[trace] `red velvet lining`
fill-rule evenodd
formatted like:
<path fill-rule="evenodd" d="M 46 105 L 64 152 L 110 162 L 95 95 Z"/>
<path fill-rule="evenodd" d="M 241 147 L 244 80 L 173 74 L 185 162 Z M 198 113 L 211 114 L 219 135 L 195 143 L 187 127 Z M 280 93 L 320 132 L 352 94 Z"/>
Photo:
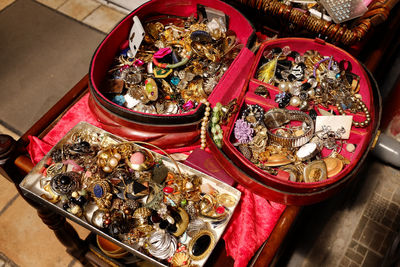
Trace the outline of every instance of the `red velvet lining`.
<path fill-rule="evenodd" d="M 258 63 L 260 61 L 263 51 L 275 47 L 280 47 L 289 46 L 291 50 L 299 52 L 301 54 L 308 50 L 315 50 L 321 53 L 322 56 L 333 56 L 335 61 L 347 60 L 351 62 L 352 66 L 352 72 L 360 76 L 360 93 L 364 102 L 368 108 L 373 119 L 375 114 L 372 96 L 371 86 L 366 72 L 360 64 L 355 58 L 345 51 L 328 43 L 322 41 L 302 38 L 282 38 L 263 43 L 258 53 L 250 75 L 250 80 L 248 85 L 243 88 L 242 98 L 239 104 L 242 106 L 246 103 L 251 104 L 258 104 L 267 110 L 278 105 L 274 101 L 274 96 L 278 93 L 278 89 L 270 84 L 266 84 L 254 78 L 256 74 Z M 351 134 L 347 142 L 352 143 L 357 145 L 355 152 L 351 153 L 342 150 L 342 155 L 348 158 L 350 162 L 339 174 L 324 181 L 312 183 L 300 183 L 282 180 L 278 177 L 272 176 L 257 168 L 240 153 L 232 144 L 232 138 L 233 127 L 239 113 L 237 113 L 235 119 L 231 121 L 224 135 L 224 150 L 233 157 L 232 159 L 237 165 L 245 170 L 250 170 L 252 174 L 256 174 L 254 178 L 277 189 L 295 193 L 304 192 L 312 192 L 317 188 L 321 189 L 328 186 L 336 183 L 350 173 L 365 152 L 371 138 L 373 123 L 365 128 L 358 128 L 352 127 Z M 259 85 L 263 85 L 267 87 L 271 95 L 269 100 L 254 94 L 254 90 Z M 322 154 L 327 157 L 328 151 L 324 150 Z M 360 120 L 359 116 L 355 115 L 354 120 Z M 295 109 L 290 106 L 289 109 Z"/>

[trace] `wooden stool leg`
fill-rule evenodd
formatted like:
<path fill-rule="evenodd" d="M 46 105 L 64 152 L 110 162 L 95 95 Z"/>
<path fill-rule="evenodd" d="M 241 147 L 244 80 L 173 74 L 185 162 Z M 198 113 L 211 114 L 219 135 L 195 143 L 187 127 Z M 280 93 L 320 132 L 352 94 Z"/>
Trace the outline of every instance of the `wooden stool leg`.
<path fill-rule="evenodd" d="M 39 216 L 44 223 L 53 231 L 60 242 L 66 247 L 66 251 L 72 256 L 81 262 L 82 264 L 87 265 L 87 261 L 85 255 L 88 250 L 88 246 L 85 241 L 81 239 L 76 231 L 69 222 L 68 223 L 64 217 L 41 205 L 24 196 L 18 184 L 22 181 L 24 174 L 29 172 L 34 167 L 30 160 L 25 156 L 21 156 L 15 155 L 16 151 L 16 142 L 9 136 L 0 134 L 0 173 L 12 182 L 13 182 L 17 190 L 27 203 L 37 210 Z M 19 170 L 14 163 L 21 167 Z"/>
<path fill-rule="evenodd" d="M 66 221 L 65 217 L 52 211 L 48 209 L 37 209 L 38 215 L 47 226 L 53 231 L 60 242 L 66 247 L 66 251 L 75 258 L 85 265 L 87 262 L 85 255 L 88 250 L 87 244 L 81 239 L 76 231 L 69 222 Z"/>

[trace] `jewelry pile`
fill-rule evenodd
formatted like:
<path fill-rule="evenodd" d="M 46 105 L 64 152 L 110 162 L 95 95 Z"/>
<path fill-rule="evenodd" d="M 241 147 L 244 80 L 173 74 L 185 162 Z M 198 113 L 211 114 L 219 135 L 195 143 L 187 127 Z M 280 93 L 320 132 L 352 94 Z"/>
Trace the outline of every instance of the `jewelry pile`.
<path fill-rule="evenodd" d="M 41 197 L 56 204 L 68 212 L 87 221 L 99 229 L 139 251 L 155 258 L 162 263 L 174 266 L 201 266 L 211 252 L 227 224 L 240 197 L 240 192 L 228 186 L 221 187 L 221 183 L 213 181 L 209 177 L 178 164 L 172 158 L 168 159 L 143 148 L 132 142 L 124 142 L 85 123 L 82 127 L 75 127 L 49 154 L 43 161 L 44 163 L 40 171 L 41 175 L 40 186 L 45 192 Z"/>
<path fill-rule="evenodd" d="M 109 77 L 102 91 L 106 97 L 118 105 L 125 107 L 134 111 L 152 114 L 183 114 L 194 109 L 209 96 L 243 45 L 238 44 L 235 33 L 227 27 L 225 20 L 220 17 L 209 20 L 199 14 L 198 19 L 192 16 L 184 19 L 179 17 L 146 21 L 143 26 L 145 34 L 142 42 L 134 56 L 127 44 L 119 53 L 109 71 Z"/>
<path fill-rule="evenodd" d="M 362 97 L 359 93 L 360 87 L 359 83 L 360 77 L 351 72 L 352 69 L 351 62 L 343 60 L 339 62 L 335 61 L 332 56 L 323 57 L 318 51 L 312 50 L 308 50 L 302 55 L 295 51 L 291 51 L 290 47 L 286 46 L 282 48 L 277 47 L 263 52 L 265 62 L 259 69 L 257 75 L 258 80 L 277 87 L 279 92 L 275 97 L 275 101 L 281 109 L 289 106 L 296 107 L 303 111 L 308 111 L 319 105 L 325 108 L 335 106 L 342 115 L 348 112 L 355 114 L 359 112 L 365 114 L 365 120 L 361 122 L 352 122 L 355 127 L 367 127 L 371 121 L 370 113 L 368 109 L 361 99 Z M 312 113 L 315 115 L 315 109 Z"/>
<path fill-rule="evenodd" d="M 360 77 L 352 72 L 351 62 L 346 60 L 336 61 L 333 56 L 322 56 L 318 51 L 308 50 L 302 54 L 291 50 L 289 46 L 266 48 L 262 53 L 259 65 L 254 78 L 250 82 L 248 95 L 256 94 L 256 97 L 246 98 L 233 126 L 230 141 L 249 163 L 274 176 L 294 182 L 317 182 L 334 177 L 342 172 L 350 163 L 355 151 L 359 133 L 352 126 L 360 129 L 368 127 L 371 122 L 371 115 L 367 106 L 363 101 L 360 92 Z M 211 132 L 217 146 L 222 147 L 222 141 L 217 138 L 223 134 Z"/>

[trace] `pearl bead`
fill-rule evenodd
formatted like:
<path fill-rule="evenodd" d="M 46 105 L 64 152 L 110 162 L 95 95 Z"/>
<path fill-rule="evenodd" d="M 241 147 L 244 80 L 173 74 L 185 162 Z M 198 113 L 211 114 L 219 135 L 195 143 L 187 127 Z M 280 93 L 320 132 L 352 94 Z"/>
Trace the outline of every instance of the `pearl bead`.
<path fill-rule="evenodd" d="M 288 91 L 289 87 L 288 89 L 288 83 L 286 82 L 281 82 L 280 84 L 279 82 L 278 88 L 281 92 L 285 92 Z"/>
<path fill-rule="evenodd" d="M 352 144 L 350 143 L 346 145 L 346 149 L 348 152 L 353 153 L 354 152 L 356 148 L 354 144 Z"/>
<path fill-rule="evenodd" d="M 300 110 L 304 111 L 308 109 L 309 107 L 308 102 L 306 101 L 302 101 L 299 108 L 300 108 Z"/>
<path fill-rule="evenodd" d="M 204 115 L 208 117 L 210 114 L 209 110 L 208 112 L 207 110 Z"/>
<path fill-rule="evenodd" d="M 104 172 L 109 173 L 113 170 L 108 166 L 104 166 L 103 169 Z"/>
<path fill-rule="evenodd" d="M 208 105 L 205 110 L 206 111 L 208 111 L 208 113 L 211 109 Z"/>
<path fill-rule="evenodd" d="M 116 153 L 112 156 L 115 158 L 119 161 L 122 157 L 121 154 L 117 153 Z"/>
<path fill-rule="evenodd" d="M 201 125 L 202 127 L 206 127 L 207 126 L 207 122 L 206 121 L 202 121 Z"/>
<path fill-rule="evenodd" d="M 315 90 L 313 89 L 311 89 L 307 91 L 307 93 L 309 96 L 310 97 L 314 97 L 315 95 Z"/>
<path fill-rule="evenodd" d="M 118 164 L 118 160 L 114 157 L 111 157 L 108 163 L 108 164 L 111 168 L 115 168 Z"/>
<path fill-rule="evenodd" d="M 298 107 L 300 105 L 301 101 L 299 97 L 295 96 L 293 96 L 290 100 L 290 105 L 296 107 Z"/>
<path fill-rule="evenodd" d="M 172 218 L 174 217 L 168 216 L 167 215 L 167 220 L 170 224 L 174 224 L 175 222 L 176 221 Z"/>
<path fill-rule="evenodd" d="M 187 190 L 188 189 L 192 189 L 193 188 L 193 184 L 191 182 L 187 182 L 185 186 Z"/>
<path fill-rule="evenodd" d="M 294 83 L 288 82 L 287 85 L 289 91 L 292 90 L 294 85 L 292 84 Z"/>
<path fill-rule="evenodd" d="M 100 153 L 98 157 L 101 159 L 103 159 L 107 160 L 109 157 L 110 156 L 106 153 Z"/>

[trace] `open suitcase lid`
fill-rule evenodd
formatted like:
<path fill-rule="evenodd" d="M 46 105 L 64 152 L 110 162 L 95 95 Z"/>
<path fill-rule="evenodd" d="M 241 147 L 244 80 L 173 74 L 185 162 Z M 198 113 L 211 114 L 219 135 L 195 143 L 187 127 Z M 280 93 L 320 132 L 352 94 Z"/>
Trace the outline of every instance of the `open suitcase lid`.
<path fill-rule="evenodd" d="M 379 124 L 380 112 L 376 105 L 380 104 L 379 99 L 374 99 L 374 95 L 369 78 L 362 65 L 352 56 L 345 51 L 339 48 L 318 39 L 314 40 L 302 38 L 283 38 L 264 42 L 259 49 L 247 82 L 244 86 L 238 98 L 238 112 L 228 122 L 226 126 L 222 126 L 223 131 L 222 150 L 218 149 L 213 140 L 210 145 L 211 150 L 216 153 L 216 157 L 223 166 L 238 182 L 243 183 L 258 193 L 269 199 L 287 204 L 308 204 L 323 200 L 330 189 L 343 182 L 344 178 L 354 173 L 354 169 L 358 168 L 372 142 L 372 138 Z M 296 182 L 289 180 L 289 173 L 276 168 L 278 175 L 273 175 L 258 167 L 240 152 L 237 145 L 238 141 L 235 137 L 234 130 L 236 121 L 241 118 L 243 111 L 247 105 L 258 105 L 266 111 L 279 107 L 274 98 L 281 92 L 276 86 L 257 80 L 257 72 L 263 58 L 264 52 L 277 47 L 282 48 L 287 46 L 293 51 L 303 54 L 307 51 L 312 50 L 318 51 L 324 57 L 331 57 L 338 62 L 345 60 L 351 64 L 351 72 L 360 77 L 359 84 L 359 93 L 369 112 L 372 121 L 367 127 L 361 128 L 351 127 L 350 136 L 345 142 L 355 145 L 355 150 L 351 153 L 344 148 L 338 153 L 349 161 L 339 173 L 321 181 L 313 182 Z M 254 90 L 261 85 L 266 88 L 270 95 L 269 99 L 256 94 Z M 355 122 L 365 120 L 365 116 L 361 114 L 348 114 L 353 116 Z M 320 153 L 322 158 L 328 157 L 332 151 L 324 147 Z M 337 107 L 332 106 L 325 108 L 319 105 L 317 107 L 338 113 Z M 287 110 L 297 110 L 299 109 L 288 105 Z M 318 110 L 318 116 L 322 114 Z"/>
<path fill-rule="evenodd" d="M 140 20 L 162 14 L 163 15 L 186 17 L 196 14 L 198 6 L 209 7 L 223 12 L 228 17 L 229 23 L 229 29 L 235 32 L 238 42 L 244 46 L 220 80 L 209 97 L 209 102 L 214 98 L 225 94 L 226 90 L 240 85 L 238 78 L 244 80 L 248 72 L 249 63 L 254 58 L 254 54 L 248 49 L 249 43 L 254 36 L 254 30 L 252 26 L 242 14 L 229 5 L 220 1 L 202 0 L 194 0 L 186 1 L 172 0 L 167 2 L 154 0 L 144 4 L 132 12 L 115 27 L 105 38 L 101 43 L 95 52 L 91 62 L 89 73 L 90 83 L 90 91 L 92 95 L 100 104 L 111 112 L 128 120 L 142 123 L 162 125 L 178 124 L 176 125 L 199 122 L 204 112 L 204 105 L 200 104 L 194 109 L 186 113 L 170 115 L 145 113 L 126 108 L 113 102 L 105 96 L 102 90 L 102 85 L 112 64 L 115 57 L 119 52 L 122 44 L 127 42 L 134 16 L 138 16 Z"/>

